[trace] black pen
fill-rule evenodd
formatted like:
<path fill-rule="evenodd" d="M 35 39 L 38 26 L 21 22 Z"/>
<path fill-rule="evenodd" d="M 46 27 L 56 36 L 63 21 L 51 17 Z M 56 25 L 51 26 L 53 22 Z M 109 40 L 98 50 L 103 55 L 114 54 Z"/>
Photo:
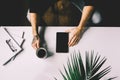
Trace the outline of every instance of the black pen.
<path fill-rule="evenodd" d="M 23 31 L 22 38 L 24 38 L 25 31 L 24 33 Z"/>
<path fill-rule="evenodd" d="M 7 65 L 12 59 L 11 57 L 10 59 L 3 64 L 3 66 Z"/>
<path fill-rule="evenodd" d="M 3 64 L 3 66 L 7 65 L 10 61 L 15 60 L 15 59 L 20 53 L 21 52 L 23 51 L 23 49 L 17 53 L 13 56 L 7 61 Z"/>

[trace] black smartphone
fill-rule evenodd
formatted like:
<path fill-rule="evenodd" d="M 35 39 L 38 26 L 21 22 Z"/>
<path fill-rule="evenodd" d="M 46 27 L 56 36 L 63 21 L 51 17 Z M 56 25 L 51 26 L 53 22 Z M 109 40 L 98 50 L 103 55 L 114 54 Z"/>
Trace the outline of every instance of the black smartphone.
<path fill-rule="evenodd" d="M 69 37 L 69 33 L 63 32 L 57 32 L 56 37 L 56 52 L 59 53 L 67 53 L 69 51 L 68 44 Z"/>

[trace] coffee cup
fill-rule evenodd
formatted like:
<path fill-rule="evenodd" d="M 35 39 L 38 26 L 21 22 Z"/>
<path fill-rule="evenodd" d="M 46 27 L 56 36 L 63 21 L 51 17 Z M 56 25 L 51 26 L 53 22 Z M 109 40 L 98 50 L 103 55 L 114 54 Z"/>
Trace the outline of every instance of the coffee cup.
<path fill-rule="evenodd" d="M 37 57 L 42 58 L 47 58 L 47 54 L 48 56 L 47 51 L 46 49 L 42 47 L 43 48 L 38 48 L 36 52 Z"/>

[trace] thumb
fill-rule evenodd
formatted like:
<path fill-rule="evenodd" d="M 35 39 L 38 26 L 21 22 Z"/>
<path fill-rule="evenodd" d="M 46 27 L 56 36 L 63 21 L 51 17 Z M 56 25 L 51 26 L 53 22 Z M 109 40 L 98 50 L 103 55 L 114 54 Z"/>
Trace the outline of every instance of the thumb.
<path fill-rule="evenodd" d="M 40 48 L 40 41 L 38 41 L 37 44 L 37 48 Z"/>

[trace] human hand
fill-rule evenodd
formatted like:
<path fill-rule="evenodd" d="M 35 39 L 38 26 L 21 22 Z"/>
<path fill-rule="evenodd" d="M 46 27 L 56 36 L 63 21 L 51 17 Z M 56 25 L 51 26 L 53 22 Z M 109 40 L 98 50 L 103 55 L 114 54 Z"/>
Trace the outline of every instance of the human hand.
<path fill-rule="evenodd" d="M 40 49 L 40 37 L 37 35 L 33 37 L 32 44 L 32 46 L 36 51 L 39 47 Z"/>
<path fill-rule="evenodd" d="M 70 47 L 76 45 L 79 41 L 81 37 L 80 34 L 81 34 L 81 30 L 77 27 L 75 28 L 71 28 L 73 29 L 66 30 L 66 32 L 69 32 L 69 39 L 68 46 Z"/>

